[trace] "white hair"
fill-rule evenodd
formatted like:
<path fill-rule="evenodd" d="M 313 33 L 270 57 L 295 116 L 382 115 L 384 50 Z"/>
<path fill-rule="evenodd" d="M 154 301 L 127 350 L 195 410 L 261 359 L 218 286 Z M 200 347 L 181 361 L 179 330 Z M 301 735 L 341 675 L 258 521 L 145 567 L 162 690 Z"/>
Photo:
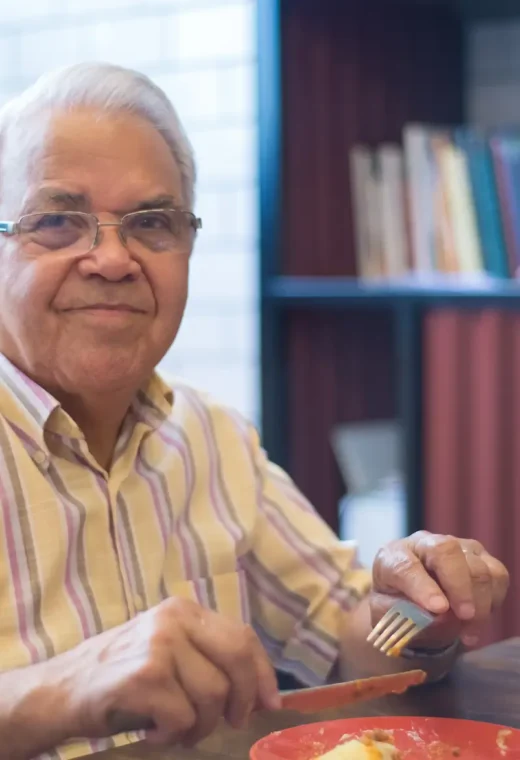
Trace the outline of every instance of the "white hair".
<path fill-rule="evenodd" d="M 2 165 L 7 159 L 5 153 L 11 153 L 10 148 L 19 156 L 22 149 L 34 150 L 45 124 L 42 119 L 54 110 L 71 110 L 77 107 L 96 107 L 103 111 L 124 111 L 136 114 L 148 121 L 163 137 L 179 167 L 182 179 L 183 200 L 189 210 L 193 208 L 196 173 L 193 150 L 174 107 L 164 92 L 144 74 L 108 63 L 90 63 L 86 62 L 59 69 L 43 75 L 31 86 L 0 109 L 0 144 L 2 152 Z M 14 137 L 14 145 L 9 144 Z M 16 157 L 9 155 L 10 160 Z"/>

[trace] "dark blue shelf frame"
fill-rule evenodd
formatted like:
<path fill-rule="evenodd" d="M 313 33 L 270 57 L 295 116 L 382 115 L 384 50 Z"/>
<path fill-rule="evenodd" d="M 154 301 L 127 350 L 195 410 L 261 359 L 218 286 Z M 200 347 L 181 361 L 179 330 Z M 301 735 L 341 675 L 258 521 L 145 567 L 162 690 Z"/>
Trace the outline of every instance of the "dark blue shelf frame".
<path fill-rule="evenodd" d="M 285 359 L 286 354 L 283 314 L 269 295 L 270 287 L 278 275 L 281 250 L 282 180 L 282 116 L 280 0 L 265 0 L 257 3 L 258 85 L 260 238 L 260 293 L 261 323 L 260 327 L 261 403 L 262 409 L 261 426 L 264 443 L 272 459 L 286 469 L 288 462 L 287 426 L 283 424 L 285 414 L 287 389 Z"/>
<path fill-rule="evenodd" d="M 388 281 L 376 282 L 361 282 L 353 278 L 301 277 L 278 276 L 266 279 L 264 293 L 266 300 L 277 305 L 319 308 L 373 308 L 379 306 L 397 306 L 405 304 L 423 307 L 455 306 L 459 308 L 474 308 L 480 306 L 493 306 L 517 308 L 520 303 L 520 281 L 491 281 L 480 284 L 475 283 L 462 286 L 460 281 L 433 284 L 426 282 L 422 285 L 411 282 Z"/>

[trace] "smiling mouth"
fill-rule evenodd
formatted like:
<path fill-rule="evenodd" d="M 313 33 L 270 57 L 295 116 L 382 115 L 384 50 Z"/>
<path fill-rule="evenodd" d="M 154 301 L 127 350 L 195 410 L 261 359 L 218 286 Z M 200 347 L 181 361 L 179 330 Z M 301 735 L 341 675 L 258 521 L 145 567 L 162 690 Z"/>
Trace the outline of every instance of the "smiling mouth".
<path fill-rule="evenodd" d="M 126 304 L 97 304 L 93 305 L 78 307 L 64 310 L 70 312 L 101 311 L 105 312 L 128 313 L 144 314 L 145 310 Z"/>

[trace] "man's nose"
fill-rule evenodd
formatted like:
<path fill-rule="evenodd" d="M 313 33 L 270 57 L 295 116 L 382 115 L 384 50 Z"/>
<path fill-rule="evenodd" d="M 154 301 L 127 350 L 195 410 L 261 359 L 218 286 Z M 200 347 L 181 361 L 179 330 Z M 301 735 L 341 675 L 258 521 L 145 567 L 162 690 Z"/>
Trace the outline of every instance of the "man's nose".
<path fill-rule="evenodd" d="M 81 259 L 79 263 L 79 271 L 85 277 L 96 275 L 109 281 L 116 282 L 126 279 L 137 279 L 142 269 L 121 238 L 119 225 L 108 225 L 100 227 L 96 243 L 88 255 Z"/>

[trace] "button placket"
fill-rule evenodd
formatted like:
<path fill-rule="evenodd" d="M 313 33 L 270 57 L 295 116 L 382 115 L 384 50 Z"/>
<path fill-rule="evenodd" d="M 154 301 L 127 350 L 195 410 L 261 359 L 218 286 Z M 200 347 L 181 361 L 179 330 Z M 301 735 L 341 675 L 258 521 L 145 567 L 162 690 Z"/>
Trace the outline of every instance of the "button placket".
<path fill-rule="evenodd" d="M 145 609 L 145 601 L 140 594 L 137 593 L 133 587 L 132 578 L 127 575 L 124 559 L 124 550 L 121 544 L 120 539 L 119 523 L 120 519 L 117 506 L 117 500 L 119 492 L 118 483 L 112 482 L 109 477 L 107 484 L 107 497 L 111 518 L 114 548 L 116 553 L 120 575 L 129 617 L 133 617 L 138 613 Z"/>

